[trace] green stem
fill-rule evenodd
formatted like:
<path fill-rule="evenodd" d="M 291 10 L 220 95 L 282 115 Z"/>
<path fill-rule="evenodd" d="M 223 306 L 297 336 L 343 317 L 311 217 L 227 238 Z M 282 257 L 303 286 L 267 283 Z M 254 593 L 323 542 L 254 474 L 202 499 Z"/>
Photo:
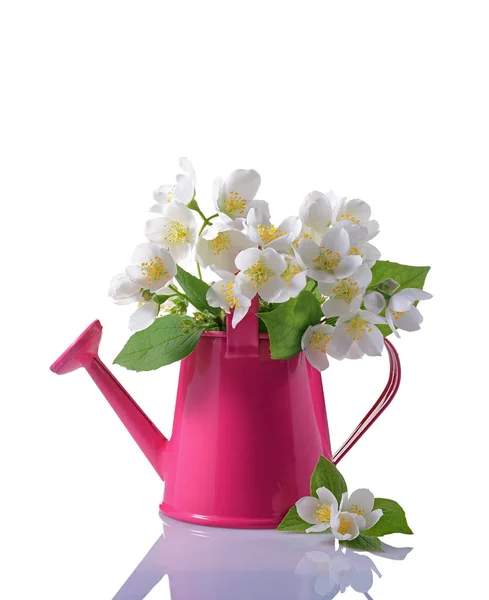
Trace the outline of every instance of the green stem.
<path fill-rule="evenodd" d="M 200 264 L 196 261 L 197 269 L 199 278 L 202 280 L 202 276 Z"/>
<path fill-rule="evenodd" d="M 185 299 L 191 304 L 190 299 L 183 293 L 178 290 L 175 286 L 171 285 L 168 287 L 177 295 Z"/>

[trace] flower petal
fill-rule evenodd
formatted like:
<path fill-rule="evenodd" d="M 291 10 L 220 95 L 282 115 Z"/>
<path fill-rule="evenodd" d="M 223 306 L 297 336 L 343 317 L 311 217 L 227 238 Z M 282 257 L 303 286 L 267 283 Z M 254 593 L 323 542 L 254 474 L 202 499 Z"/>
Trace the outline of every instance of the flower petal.
<path fill-rule="evenodd" d="M 356 281 L 359 287 L 366 288 L 371 282 L 372 278 L 372 274 L 371 270 L 367 264 L 363 263 L 351 276 L 352 281 Z"/>
<path fill-rule="evenodd" d="M 298 252 L 300 257 L 305 264 L 306 265 L 311 268 L 315 266 L 313 260 L 317 258 L 320 253 L 320 249 L 318 245 L 314 242 L 306 238 L 300 240 L 298 247 Z"/>
<path fill-rule="evenodd" d="M 336 498 L 332 492 L 324 486 L 323 486 L 316 490 L 316 492 L 321 503 L 327 505 L 334 507 L 337 512 L 338 507 L 338 503 Z"/>
<path fill-rule="evenodd" d="M 351 275 L 359 268 L 362 263 L 362 257 L 355 255 L 349 255 L 343 257 L 338 267 L 336 268 L 335 273 L 336 277 L 340 279 L 347 277 Z"/>
<path fill-rule="evenodd" d="M 389 307 L 392 310 L 401 312 L 409 310 L 410 306 L 415 302 L 432 298 L 432 295 L 420 289 L 412 288 L 406 288 L 393 295 L 389 303 Z"/>
<path fill-rule="evenodd" d="M 386 302 L 384 296 L 378 292 L 372 292 L 364 297 L 364 303 L 366 310 L 371 312 L 375 314 L 379 314 L 386 306 Z"/>
<path fill-rule="evenodd" d="M 140 286 L 133 282 L 126 273 L 120 273 L 112 278 L 109 285 L 108 295 L 114 300 L 116 304 L 122 305 L 140 301 L 141 299 Z"/>
<path fill-rule="evenodd" d="M 269 278 L 267 282 L 260 288 L 258 290 L 259 296 L 264 300 L 268 302 L 274 302 L 286 288 L 286 284 L 284 280 L 278 275 Z"/>
<path fill-rule="evenodd" d="M 227 192 L 237 192 L 240 196 L 249 201 L 253 200 L 259 188 L 261 181 L 260 175 L 254 169 L 248 170 L 239 169 L 232 172 L 228 177 L 225 184 Z"/>
<path fill-rule="evenodd" d="M 321 352 L 318 350 L 312 350 L 309 346 L 303 351 L 306 357 L 310 364 L 318 370 L 322 371 L 326 370 L 329 366 L 329 361 L 326 353 Z"/>
<path fill-rule="evenodd" d="M 368 489 L 362 488 L 356 490 L 351 494 L 347 503 L 343 510 L 349 512 L 354 512 L 356 511 L 351 509 L 357 507 L 361 512 L 365 514 L 369 514 L 373 510 L 374 504 L 374 494 Z"/>
<path fill-rule="evenodd" d="M 399 319 L 394 321 L 397 327 L 405 331 L 416 331 L 420 329 L 420 325 L 423 320 L 423 318 L 419 310 L 413 305 L 410 310 L 401 315 Z"/>
<path fill-rule="evenodd" d="M 176 177 L 177 184 L 173 193 L 175 200 L 185 205 L 189 203 L 192 199 L 194 195 L 194 183 L 187 175 L 181 174 Z"/>
<path fill-rule="evenodd" d="M 375 525 L 383 515 L 383 513 L 382 509 L 375 509 L 377 510 L 372 510 L 370 513 L 365 516 L 365 529 L 369 529 Z"/>
<path fill-rule="evenodd" d="M 384 348 L 384 338 L 382 334 L 378 328 L 373 324 L 371 331 L 365 331 L 360 339 L 357 340 L 358 345 L 361 350 L 366 354 L 370 356 L 380 356 Z"/>
<path fill-rule="evenodd" d="M 314 525 L 306 529 L 306 533 L 316 533 L 325 531 L 329 526 L 329 524 L 325 522 L 321 522 Z"/>
<path fill-rule="evenodd" d="M 321 245 L 335 253 L 338 253 L 344 255 L 348 253 L 350 246 L 350 239 L 346 230 L 341 227 L 334 227 L 329 230 L 323 238 Z M 358 268 L 362 261 L 360 256 L 360 261 L 356 263 Z"/>
<path fill-rule="evenodd" d="M 314 191 L 307 194 L 299 210 L 299 215 L 302 222 L 306 226 L 319 231 L 325 231 L 328 227 L 332 220 L 332 205 L 330 199 L 324 194 L 318 191 Z"/>
<path fill-rule="evenodd" d="M 257 262 L 259 261 L 262 255 L 262 251 L 257 248 L 249 248 L 242 251 L 236 256 L 235 263 L 236 267 L 241 271 L 244 271 L 253 266 Z"/>
<path fill-rule="evenodd" d="M 346 331 L 347 325 L 346 323 L 338 323 L 336 326 L 332 335 L 332 339 L 329 345 L 328 351 L 330 355 L 339 360 L 342 360 L 348 352 L 353 342 L 352 336 Z"/>
<path fill-rule="evenodd" d="M 312 497 L 304 497 L 296 502 L 296 506 L 299 517 L 304 521 L 311 524 L 316 524 L 317 520 L 315 514 L 318 508 L 319 499 Z"/>
<path fill-rule="evenodd" d="M 135 312 L 131 316 L 129 320 L 129 326 L 130 330 L 135 332 L 143 330 L 150 326 L 155 320 L 159 311 L 159 307 L 154 301 L 150 301 L 137 308 Z"/>
<path fill-rule="evenodd" d="M 266 248 L 262 253 L 261 257 L 266 265 L 278 275 L 284 272 L 287 268 L 287 264 L 285 258 L 275 250 L 271 248 Z"/>
<path fill-rule="evenodd" d="M 351 307 L 350 303 L 344 300 L 339 298 L 334 297 L 323 303 L 322 308 L 323 313 L 327 318 L 331 317 L 345 315 L 351 312 Z"/>

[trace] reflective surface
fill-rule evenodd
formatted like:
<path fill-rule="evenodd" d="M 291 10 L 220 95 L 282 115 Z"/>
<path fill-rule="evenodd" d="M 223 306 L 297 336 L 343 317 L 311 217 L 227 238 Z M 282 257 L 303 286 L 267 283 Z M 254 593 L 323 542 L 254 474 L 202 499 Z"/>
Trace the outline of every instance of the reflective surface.
<path fill-rule="evenodd" d="M 384 545 L 384 553 L 360 553 L 337 546 L 330 535 L 287 534 L 271 530 L 235 530 L 201 527 L 172 520 L 165 516 L 162 533 L 113 598 L 115 600 L 141 600 L 145 598 L 170 598 L 174 600 L 189 600 L 195 598 L 207 600 L 306 600 L 318 598 L 331 599 L 346 591 L 346 597 L 373 598 L 376 588 L 380 588 L 383 563 L 392 560 L 403 561 L 412 549 Z M 161 593 L 156 592 L 166 574 L 169 579 L 170 595 L 165 594 L 165 588 L 161 585 Z"/>

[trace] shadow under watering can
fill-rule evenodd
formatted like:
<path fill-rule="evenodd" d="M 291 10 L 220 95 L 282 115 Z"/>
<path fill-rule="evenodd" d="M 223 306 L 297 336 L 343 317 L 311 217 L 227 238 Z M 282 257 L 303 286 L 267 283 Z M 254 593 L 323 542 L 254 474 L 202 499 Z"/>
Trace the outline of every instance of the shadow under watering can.
<path fill-rule="evenodd" d="M 159 508 L 164 514 L 183 521 L 221 527 L 244 528 L 276 528 L 290 507 L 301 497 L 308 495 L 310 476 L 321 454 L 336 464 L 348 452 L 390 403 L 399 388 L 401 370 L 397 352 L 389 341 L 385 341 L 390 363 L 388 383 L 377 401 L 352 434 L 336 453 L 332 453 L 322 384 L 321 373 L 310 365 L 302 352 L 286 360 L 271 360 L 268 335 L 258 332 L 258 301 L 256 297 L 248 314 L 234 330 L 228 316 L 227 331 L 208 331 L 203 333 L 194 351 L 181 361 L 174 422 L 171 440 L 166 439 L 97 356 L 103 327 L 98 320 L 93 322 L 50 368 L 54 373 L 65 374 L 82 366 L 86 369 L 165 484 L 164 499 Z"/>
<path fill-rule="evenodd" d="M 382 577 L 372 558 L 403 560 L 412 548 L 394 548 L 383 544 L 383 552 L 376 554 L 361 554 L 342 548 L 336 549 L 333 537 L 329 535 L 299 534 L 258 530 L 237 530 L 199 526 L 170 519 L 162 514 L 164 531 L 112 600 L 144 600 L 167 574 L 172 600 L 269 600 L 276 598 L 282 600 L 316 600 L 320 598 L 330 600 L 348 588 L 368 598 L 376 577 Z"/>

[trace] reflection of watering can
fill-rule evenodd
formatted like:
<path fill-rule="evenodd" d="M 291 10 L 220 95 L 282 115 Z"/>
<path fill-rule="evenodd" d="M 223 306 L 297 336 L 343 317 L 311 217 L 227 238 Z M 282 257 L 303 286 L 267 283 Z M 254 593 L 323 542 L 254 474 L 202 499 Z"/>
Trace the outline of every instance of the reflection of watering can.
<path fill-rule="evenodd" d="M 204 600 L 269 600 L 274 597 L 283 600 L 315 600 L 320 597 L 330 600 L 349 587 L 370 599 L 368 593 L 374 582 L 373 574 L 380 575 L 374 562 L 379 557 L 403 561 L 411 548 L 394 548 L 383 544 L 383 552 L 376 555 L 360 554 L 340 548 L 336 549 L 333 537 L 329 535 L 306 535 L 269 531 L 260 531 L 217 529 L 179 522 L 164 517 L 164 533 L 156 542 L 117 593 L 113 600 L 144 600 L 163 578 L 168 574 L 172 600 L 190 600 L 198 597 Z"/>
<path fill-rule="evenodd" d="M 227 331 L 209 331 L 203 333 L 195 350 L 181 362 L 173 432 L 170 440 L 166 439 L 103 364 L 97 353 L 103 327 L 98 320 L 92 323 L 72 345 L 51 367 L 52 372 L 63 374 L 82 367 L 86 369 L 157 472 L 165 482 L 164 500 L 160 507 L 165 514 L 184 521 L 224 527 L 251 528 L 275 528 L 297 499 L 308 494 L 310 476 L 320 454 L 337 463 L 380 415 L 396 394 L 400 380 L 400 363 L 394 347 L 386 340 L 390 363 L 389 380 L 380 398 L 338 452 L 332 455 L 320 372 L 308 363 L 303 353 L 286 360 L 271 360 L 268 335 L 258 333 L 256 298 L 249 313 L 234 330 L 229 321 Z"/>

